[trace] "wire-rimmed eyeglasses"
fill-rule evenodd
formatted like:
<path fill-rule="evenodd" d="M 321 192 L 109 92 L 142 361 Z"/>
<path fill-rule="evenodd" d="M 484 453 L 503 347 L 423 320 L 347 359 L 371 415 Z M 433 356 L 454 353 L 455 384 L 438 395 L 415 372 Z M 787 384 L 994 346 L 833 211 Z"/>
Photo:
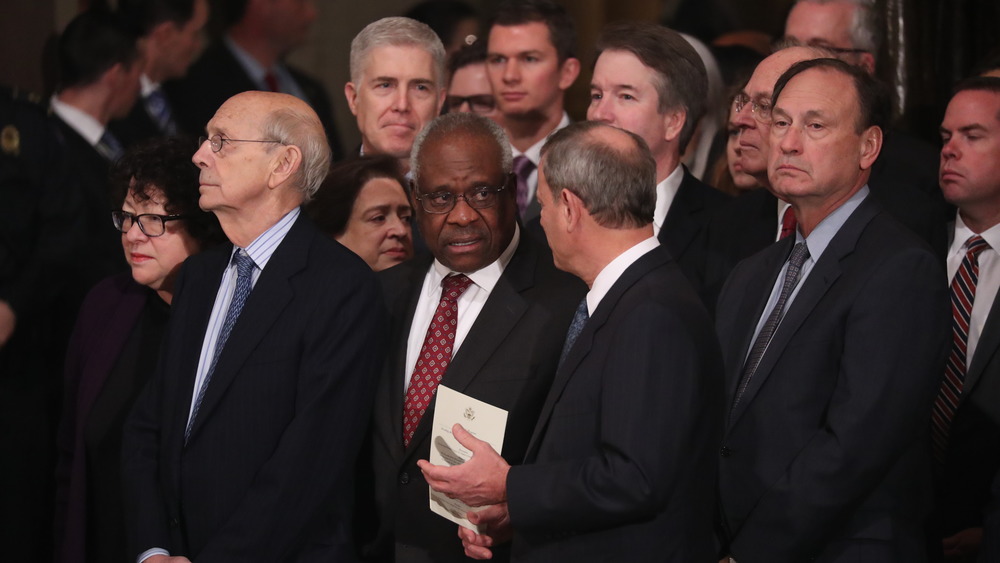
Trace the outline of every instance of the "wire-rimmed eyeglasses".
<path fill-rule="evenodd" d="M 220 152 L 225 142 L 226 143 L 241 142 L 264 143 L 284 144 L 280 141 L 276 140 L 256 140 L 234 139 L 226 138 L 219 134 L 216 134 L 209 137 L 201 136 L 199 138 L 199 147 L 204 144 L 205 140 L 209 141 L 211 150 L 216 153 Z"/>

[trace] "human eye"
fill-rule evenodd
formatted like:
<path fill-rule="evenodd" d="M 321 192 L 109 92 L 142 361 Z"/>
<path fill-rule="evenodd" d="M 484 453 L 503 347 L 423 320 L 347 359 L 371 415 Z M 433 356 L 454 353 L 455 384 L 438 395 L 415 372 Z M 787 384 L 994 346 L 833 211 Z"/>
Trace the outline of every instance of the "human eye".
<path fill-rule="evenodd" d="M 790 122 L 787 118 L 779 117 L 773 120 L 772 124 L 772 128 L 784 129 L 790 126 Z"/>
<path fill-rule="evenodd" d="M 599 101 L 601 100 L 603 96 L 601 92 L 600 91 L 592 90 L 590 96 L 591 101 Z"/>
<path fill-rule="evenodd" d="M 386 218 L 384 214 L 377 214 L 370 217 L 369 221 L 373 223 L 380 224 L 385 222 Z"/>
<path fill-rule="evenodd" d="M 503 64 L 507 60 L 505 56 L 495 54 L 487 57 L 488 64 L 495 65 Z"/>
<path fill-rule="evenodd" d="M 627 93 L 623 93 L 619 96 L 622 100 L 631 101 L 632 101 L 636 99 L 633 95 Z"/>
<path fill-rule="evenodd" d="M 453 198 L 452 194 L 448 192 L 437 192 L 424 196 L 424 199 L 431 205 L 435 207 L 445 207 L 449 205 Z"/>
<path fill-rule="evenodd" d="M 471 197 L 474 201 L 479 202 L 484 202 L 489 201 L 493 194 L 493 188 L 483 186 L 475 188 L 471 191 Z"/>
<path fill-rule="evenodd" d="M 539 62 L 541 59 L 538 55 L 530 54 L 524 56 L 524 61 L 533 63 L 535 62 Z"/>

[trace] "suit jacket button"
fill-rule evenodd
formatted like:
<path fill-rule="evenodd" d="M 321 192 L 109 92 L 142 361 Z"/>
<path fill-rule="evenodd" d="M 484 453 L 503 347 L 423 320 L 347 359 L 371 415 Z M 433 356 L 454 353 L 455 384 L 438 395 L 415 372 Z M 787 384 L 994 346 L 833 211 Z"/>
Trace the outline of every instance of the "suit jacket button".
<path fill-rule="evenodd" d="M 728 457 L 732 454 L 732 450 L 726 446 L 722 446 L 722 447 L 720 451 L 722 457 Z"/>
<path fill-rule="evenodd" d="M 404 485 L 409 483 L 410 479 L 409 474 L 406 472 L 402 472 L 399 476 L 399 483 Z"/>
<path fill-rule="evenodd" d="M 169 526 L 172 528 L 176 528 L 179 526 L 179 522 L 178 518 L 171 518 L 169 522 Z"/>

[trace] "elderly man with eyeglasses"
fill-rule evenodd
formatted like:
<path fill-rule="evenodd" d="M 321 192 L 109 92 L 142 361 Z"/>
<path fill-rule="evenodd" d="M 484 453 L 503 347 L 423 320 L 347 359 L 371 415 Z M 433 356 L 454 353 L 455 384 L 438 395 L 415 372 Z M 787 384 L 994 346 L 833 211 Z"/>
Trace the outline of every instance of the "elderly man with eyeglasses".
<path fill-rule="evenodd" d="M 126 514 L 130 529 L 130 555 L 137 563 L 170 561 L 259 562 L 353 561 L 350 507 L 354 496 L 353 470 L 369 416 L 374 384 L 381 359 L 385 314 L 370 268 L 352 252 L 329 239 L 300 214 L 300 205 L 314 194 L 329 169 L 330 151 L 319 117 L 305 102 L 284 93 L 246 92 L 230 98 L 207 124 L 207 136 L 192 159 L 200 170 L 200 208 L 215 213 L 230 244 L 200 254 L 185 262 L 177 280 L 173 310 L 157 372 L 139 399 L 127 423 L 123 440 Z"/>
<path fill-rule="evenodd" d="M 390 351 L 379 383 L 369 447 L 371 453 L 359 474 L 372 480 L 361 491 L 358 529 L 371 531 L 362 551 L 369 560 L 422 561 L 464 561 L 463 548 L 453 523 L 430 512 L 427 486 L 415 462 L 428 457 L 431 445 L 431 426 L 438 384 L 446 386 L 508 411 L 503 451 L 505 459 L 521 460 L 558 363 L 566 332 L 585 287 L 573 277 L 555 269 L 549 251 L 524 234 L 517 222 L 511 150 L 503 129 L 486 118 L 473 113 L 452 113 L 437 118 L 416 138 L 411 155 L 414 217 L 431 253 L 379 273 L 390 312 Z M 424 354 L 429 346 L 436 346 L 442 354 Z M 500 549 L 495 557 L 505 561 L 508 553 Z"/>

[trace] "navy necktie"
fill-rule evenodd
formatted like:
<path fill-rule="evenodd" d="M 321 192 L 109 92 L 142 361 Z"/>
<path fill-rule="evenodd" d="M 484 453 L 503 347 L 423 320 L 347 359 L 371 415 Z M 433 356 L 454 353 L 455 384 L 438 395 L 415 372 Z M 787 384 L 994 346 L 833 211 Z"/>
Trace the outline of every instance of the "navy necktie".
<path fill-rule="evenodd" d="M 110 131 L 106 130 L 105 131 L 94 148 L 104 157 L 111 162 L 116 162 L 122 155 L 124 151 L 122 145 Z"/>
<path fill-rule="evenodd" d="M 188 439 L 206 391 L 209 385 L 221 353 L 252 289 L 252 275 L 256 264 L 242 249 L 234 254 L 232 261 L 237 266 L 237 278 L 235 291 L 226 314 L 213 354 L 212 360 L 203 384 L 197 392 L 197 396 L 185 433 L 185 444 Z"/>
<path fill-rule="evenodd" d="M 746 363 L 742 380 L 732 407 L 734 410 L 747 388 L 775 332 L 783 317 L 785 306 L 789 297 L 798 283 L 802 265 L 809 256 L 809 251 L 805 242 L 800 242 L 795 245 L 790 255 L 789 262 L 778 299 L 775 305 L 761 329 L 754 343 Z"/>
<path fill-rule="evenodd" d="M 172 116 L 172 111 L 168 100 L 163 91 L 159 89 L 155 89 L 149 95 L 144 98 L 144 103 L 148 113 L 153 118 L 161 132 L 167 135 L 173 135 L 177 133 L 177 128 Z"/>
<path fill-rule="evenodd" d="M 568 330 L 566 338 L 559 362 L 559 367 L 561 367 L 580 334 L 581 334 L 589 318 L 587 302 L 585 297 L 579 304 Z"/>

